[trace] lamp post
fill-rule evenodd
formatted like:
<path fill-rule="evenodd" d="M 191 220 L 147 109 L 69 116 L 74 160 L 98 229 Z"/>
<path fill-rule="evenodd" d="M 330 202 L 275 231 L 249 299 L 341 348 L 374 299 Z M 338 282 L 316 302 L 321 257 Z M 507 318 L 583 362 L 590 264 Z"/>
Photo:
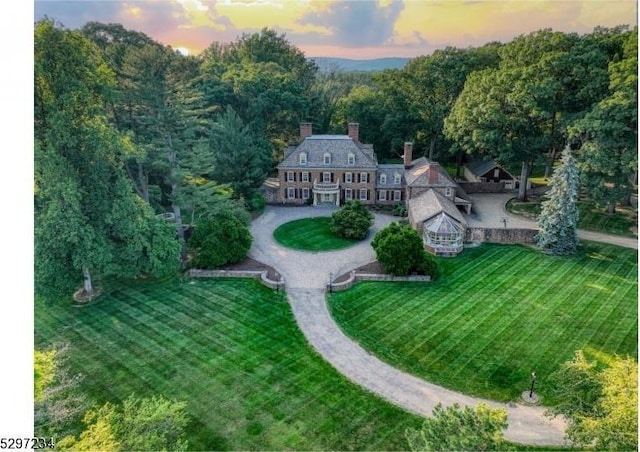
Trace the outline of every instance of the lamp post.
<path fill-rule="evenodd" d="M 531 388 L 530 389 L 529 394 L 529 398 L 532 398 L 533 396 L 533 392 L 536 379 L 536 377 L 537 377 L 535 372 L 532 372 Z"/>
<path fill-rule="evenodd" d="M 331 272 L 329 275 L 329 292 L 332 293 L 332 281 L 333 275 Z"/>

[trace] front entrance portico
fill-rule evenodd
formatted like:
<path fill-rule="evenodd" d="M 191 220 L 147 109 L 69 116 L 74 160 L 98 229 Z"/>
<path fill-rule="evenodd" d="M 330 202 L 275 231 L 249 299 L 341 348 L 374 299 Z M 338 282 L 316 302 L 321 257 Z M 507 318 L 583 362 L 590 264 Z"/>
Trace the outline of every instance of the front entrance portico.
<path fill-rule="evenodd" d="M 318 193 L 314 191 L 313 194 L 313 206 L 322 205 L 331 205 L 340 206 L 340 197 L 338 193 Z"/>
<path fill-rule="evenodd" d="M 313 188 L 313 205 L 315 206 L 321 204 L 327 205 L 328 204 L 334 205 L 338 207 L 340 206 L 340 191 L 338 183 L 323 182 L 319 182 L 315 181 Z"/>

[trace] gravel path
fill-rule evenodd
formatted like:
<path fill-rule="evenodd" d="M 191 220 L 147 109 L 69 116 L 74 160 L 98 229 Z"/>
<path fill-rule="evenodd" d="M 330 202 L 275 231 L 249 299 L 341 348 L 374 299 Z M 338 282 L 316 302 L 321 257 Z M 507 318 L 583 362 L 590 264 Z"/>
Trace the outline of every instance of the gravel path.
<path fill-rule="evenodd" d="M 262 215 L 252 223 L 254 242 L 250 252 L 250 257 L 273 267 L 284 277 L 290 304 L 299 327 L 311 345 L 333 366 L 347 378 L 391 402 L 411 412 L 422 415 L 430 415 L 436 403 L 472 405 L 482 402 L 492 406 L 499 406 L 507 409 L 509 426 L 505 433 L 506 439 L 517 443 L 537 445 L 565 445 L 564 437 L 565 421 L 560 418 L 550 420 L 543 415 L 544 408 L 513 403 L 503 404 L 472 397 L 437 386 L 398 370 L 374 357 L 343 333 L 328 312 L 324 291 L 330 275 L 335 277 L 374 260 L 375 254 L 369 243 L 375 232 L 398 218 L 386 215 L 376 214 L 374 226 L 367 240 L 347 249 L 328 252 L 302 252 L 281 247 L 273 238 L 272 232 L 278 226 L 295 219 L 318 216 L 330 216 L 336 208 L 324 207 L 279 207 L 269 206 Z M 474 212 L 468 221 L 470 226 L 503 227 L 502 218 L 507 218 L 507 227 L 528 228 L 535 227 L 535 223 L 518 218 L 505 212 L 504 205 L 511 195 L 473 195 Z M 598 240 L 637 248 L 637 240 L 592 233 L 585 235 L 581 230 L 580 237 L 589 240 Z"/>

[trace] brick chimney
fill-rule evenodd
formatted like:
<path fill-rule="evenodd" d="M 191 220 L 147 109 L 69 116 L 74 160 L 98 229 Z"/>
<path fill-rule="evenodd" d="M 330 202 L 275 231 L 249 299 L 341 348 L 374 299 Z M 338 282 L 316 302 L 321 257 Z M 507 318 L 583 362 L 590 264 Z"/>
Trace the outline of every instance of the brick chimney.
<path fill-rule="evenodd" d="M 359 141 L 359 123 L 349 123 L 348 126 L 348 136 L 354 140 L 357 144 Z"/>
<path fill-rule="evenodd" d="M 404 145 L 404 153 L 403 157 L 404 165 L 405 169 L 409 169 L 411 167 L 412 157 L 412 153 L 413 143 L 411 142 L 405 142 Z"/>
<path fill-rule="evenodd" d="M 312 123 L 308 122 L 304 122 L 306 123 L 300 123 L 300 140 L 302 141 L 307 137 L 311 136 L 312 134 Z"/>
<path fill-rule="evenodd" d="M 430 162 L 429 164 L 428 173 L 428 181 L 429 185 L 437 185 L 439 181 L 439 174 L 440 168 L 438 163 L 434 162 Z"/>

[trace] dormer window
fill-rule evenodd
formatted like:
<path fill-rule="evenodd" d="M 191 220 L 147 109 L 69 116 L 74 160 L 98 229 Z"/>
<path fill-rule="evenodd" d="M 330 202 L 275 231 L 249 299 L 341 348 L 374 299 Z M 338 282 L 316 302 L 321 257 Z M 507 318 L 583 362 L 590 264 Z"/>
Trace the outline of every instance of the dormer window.
<path fill-rule="evenodd" d="M 330 165 L 331 163 L 331 154 L 329 153 L 325 153 L 323 159 L 325 165 Z"/>
<path fill-rule="evenodd" d="M 306 165 L 307 163 L 307 154 L 304 152 L 303 152 L 299 154 L 299 164 L 302 165 Z"/>
<path fill-rule="evenodd" d="M 395 173 L 394 178 L 394 184 L 401 184 L 401 175 L 399 173 Z"/>
<path fill-rule="evenodd" d="M 381 185 L 385 185 L 387 182 L 387 178 L 386 174 L 381 174 L 380 177 L 380 183 Z"/>
<path fill-rule="evenodd" d="M 355 155 L 351 153 L 348 154 L 347 163 L 349 165 L 354 165 L 355 163 Z"/>

